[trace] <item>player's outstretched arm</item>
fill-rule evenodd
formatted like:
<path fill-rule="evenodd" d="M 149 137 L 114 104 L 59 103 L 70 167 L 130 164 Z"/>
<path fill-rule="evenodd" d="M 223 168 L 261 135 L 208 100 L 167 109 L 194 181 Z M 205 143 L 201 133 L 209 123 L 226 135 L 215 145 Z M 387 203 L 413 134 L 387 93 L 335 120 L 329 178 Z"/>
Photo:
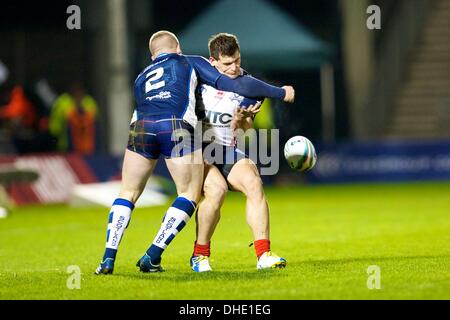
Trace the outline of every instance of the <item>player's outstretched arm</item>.
<path fill-rule="evenodd" d="M 216 83 L 216 88 L 220 90 L 234 92 L 247 97 L 264 97 L 273 98 L 284 101 L 289 103 L 293 103 L 295 96 L 293 87 L 287 86 L 281 88 L 271 85 L 253 77 L 249 76 L 242 76 L 232 79 L 226 76 L 221 74 Z"/>
<path fill-rule="evenodd" d="M 294 102 L 295 95 L 294 90 L 291 86 L 286 86 L 282 88 L 271 85 L 253 77 L 247 75 L 238 77 L 236 79 L 232 79 L 227 76 L 222 74 L 209 63 L 209 61 L 202 57 L 198 56 L 185 56 L 197 72 L 198 75 L 201 81 L 220 90 L 234 92 L 240 95 L 248 97 L 266 97 L 281 100 L 290 103 Z"/>

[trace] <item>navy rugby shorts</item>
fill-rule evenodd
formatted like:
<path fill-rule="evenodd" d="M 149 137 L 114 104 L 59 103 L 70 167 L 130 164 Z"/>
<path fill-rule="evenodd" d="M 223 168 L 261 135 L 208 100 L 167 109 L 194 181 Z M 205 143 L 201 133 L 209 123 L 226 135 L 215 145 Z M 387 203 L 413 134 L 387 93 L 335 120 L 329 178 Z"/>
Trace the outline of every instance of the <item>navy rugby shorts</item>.
<path fill-rule="evenodd" d="M 206 163 L 216 166 L 219 170 L 225 179 L 227 179 L 233 167 L 238 161 L 242 159 L 249 158 L 248 155 L 239 149 L 233 146 L 225 146 L 213 142 L 209 143 L 203 143 L 203 156 Z"/>
<path fill-rule="evenodd" d="M 159 116 L 147 116 L 139 119 L 132 123 L 131 122 L 127 149 L 137 153 L 149 159 L 158 159 L 161 154 L 166 158 L 180 157 L 189 154 L 202 147 L 201 141 L 194 133 L 194 128 L 185 121 L 174 116 L 161 115 Z"/>

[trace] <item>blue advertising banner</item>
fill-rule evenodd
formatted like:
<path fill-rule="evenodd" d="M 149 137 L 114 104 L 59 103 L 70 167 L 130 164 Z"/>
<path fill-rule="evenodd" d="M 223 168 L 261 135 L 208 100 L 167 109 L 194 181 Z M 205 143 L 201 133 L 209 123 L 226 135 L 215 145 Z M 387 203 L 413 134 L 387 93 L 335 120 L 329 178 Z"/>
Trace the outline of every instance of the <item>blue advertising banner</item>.
<path fill-rule="evenodd" d="M 450 180 L 450 141 L 442 141 L 438 142 L 415 143 L 399 142 L 361 143 L 352 143 L 318 146 L 318 160 L 315 167 L 306 175 L 309 182 L 326 183 L 353 182 L 396 181 L 441 180 Z"/>

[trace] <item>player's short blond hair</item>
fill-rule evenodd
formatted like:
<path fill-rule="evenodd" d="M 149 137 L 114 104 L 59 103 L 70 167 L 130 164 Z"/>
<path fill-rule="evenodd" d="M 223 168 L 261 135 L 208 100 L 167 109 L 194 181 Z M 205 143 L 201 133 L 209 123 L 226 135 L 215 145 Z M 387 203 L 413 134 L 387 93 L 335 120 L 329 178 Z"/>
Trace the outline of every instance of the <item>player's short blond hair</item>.
<path fill-rule="evenodd" d="M 165 30 L 160 30 L 152 35 L 149 41 L 149 49 L 152 55 L 158 50 L 162 48 L 169 48 L 173 49 L 177 47 L 179 45 L 179 41 L 175 34 L 169 31 Z"/>

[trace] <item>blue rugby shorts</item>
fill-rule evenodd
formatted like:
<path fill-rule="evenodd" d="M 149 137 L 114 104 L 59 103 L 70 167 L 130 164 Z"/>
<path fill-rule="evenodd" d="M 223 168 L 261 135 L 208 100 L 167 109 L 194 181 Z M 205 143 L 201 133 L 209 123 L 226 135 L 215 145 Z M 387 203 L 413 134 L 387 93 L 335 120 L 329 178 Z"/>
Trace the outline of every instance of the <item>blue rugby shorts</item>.
<path fill-rule="evenodd" d="M 196 135 L 192 126 L 183 120 L 173 116 L 161 115 L 159 116 L 148 116 L 138 119 L 130 125 L 129 137 L 127 149 L 137 153 L 149 159 L 158 159 L 161 154 L 166 158 L 180 157 L 189 154 L 202 147 L 201 138 Z"/>

